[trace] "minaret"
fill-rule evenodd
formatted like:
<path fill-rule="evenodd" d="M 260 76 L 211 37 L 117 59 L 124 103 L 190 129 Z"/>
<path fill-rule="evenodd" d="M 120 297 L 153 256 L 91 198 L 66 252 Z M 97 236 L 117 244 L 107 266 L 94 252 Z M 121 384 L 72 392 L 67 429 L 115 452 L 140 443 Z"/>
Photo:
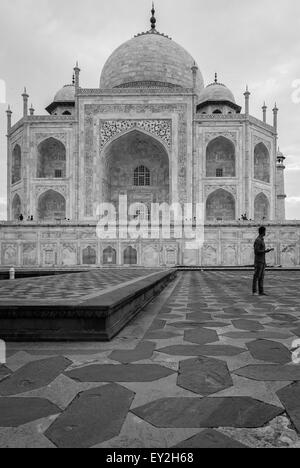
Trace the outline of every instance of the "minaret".
<path fill-rule="evenodd" d="M 249 114 L 250 110 L 250 104 L 249 106 L 251 92 L 250 94 L 247 84 L 246 89 L 244 94 L 245 98 L 245 118 L 246 116 L 245 125 L 245 171 L 244 175 L 245 185 L 245 189 L 244 208 L 241 209 L 248 214 L 251 212 L 252 186 L 250 178 L 252 164 L 251 155 L 251 147 L 250 124 Z"/>
<path fill-rule="evenodd" d="M 9 134 L 11 129 L 12 119 L 12 112 L 9 104 L 7 111 L 6 110 L 7 118 L 7 134 Z"/>
<path fill-rule="evenodd" d="M 284 174 L 285 166 L 284 162 L 286 158 L 283 154 L 278 147 L 276 166 L 276 219 L 279 221 L 285 221 L 286 217 L 285 208 L 285 201 L 286 197 L 285 190 L 285 179 Z"/>
<path fill-rule="evenodd" d="M 249 92 L 248 85 L 246 87 L 246 92 L 244 93 L 245 99 L 245 113 L 247 117 L 249 116 L 250 106 L 250 97 L 251 93 Z"/>
<path fill-rule="evenodd" d="M 267 123 L 267 107 L 265 101 L 263 107 L 262 105 L 263 117 L 263 122 L 266 123 Z"/>
<path fill-rule="evenodd" d="M 31 106 L 29 110 L 30 114 L 30 116 L 34 116 L 35 109 L 33 108 L 33 104 L 31 104 Z"/>
<path fill-rule="evenodd" d="M 25 87 L 22 95 L 23 99 L 23 116 L 25 119 L 28 115 L 28 100 L 29 96 L 27 92 L 26 87 Z"/>
<path fill-rule="evenodd" d="M 76 62 L 76 66 L 74 68 L 74 75 L 75 73 L 74 79 L 75 89 L 77 90 L 80 86 L 80 71 L 81 71 L 79 67 L 78 62 Z"/>
<path fill-rule="evenodd" d="M 195 61 L 191 69 L 192 70 L 193 80 L 193 88 L 195 91 L 196 87 L 196 85 L 197 81 L 196 83 L 197 77 L 198 67 L 196 63 Z"/>
<path fill-rule="evenodd" d="M 276 135 L 278 132 L 278 112 L 279 110 L 276 103 L 275 102 L 275 106 L 273 110 L 273 124 L 275 131 L 276 129 Z"/>

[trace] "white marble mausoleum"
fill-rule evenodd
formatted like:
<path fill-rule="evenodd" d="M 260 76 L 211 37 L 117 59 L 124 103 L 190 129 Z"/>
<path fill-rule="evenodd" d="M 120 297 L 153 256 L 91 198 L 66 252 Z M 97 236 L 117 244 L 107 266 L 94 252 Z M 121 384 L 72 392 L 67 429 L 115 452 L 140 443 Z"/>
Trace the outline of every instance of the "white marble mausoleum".
<path fill-rule="evenodd" d="M 8 221 L 0 224 L 1 265 L 33 266 L 118 265 L 169 266 L 180 264 L 219 265 L 241 265 L 253 263 L 252 250 L 257 224 L 270 224 L 270 236 L 275 247 L 274 264 L 299 264 L 299 227 L 293 223 L 285 227 L 284 155 L 278 151 L 278 107 L 274 106 L 271 123 L 267 123 L 267 107 L 263 105 L 261 121 L 250 114 L 250 93 L 247 88 L 241 104 L 227 86 L 219 82 L 218 75 L 207 86 L 195 60 L 186 50 L 166 35 L 158 32 L 153 8 L 150 30 L 135 36 L 112 53 L 103 68 L 98 88 L 87 89 L 82 86 L 79 65 L 75 66 L 73 81 L 58 91 L 43 115 L 35 115 L 26 90 L 23 94 L 24 107 L 23 118 L 12 125 L 12 110 L 7 110 L 8 158 Z M 117 238 L 110 241 L 98 239 L 96 235 L 97 209 L 100 202 L 111 202 L 117 206 L 119 195 L 127 195 L 128 203 L 145 203 L 150 210 L 151 203 L 202 203 L 205 208 L 206 237 L 204 246 L 198 251 L 185 250 L 185 240 L 167 239 L 129 241 Z M 240 221 L 242 213 L 248 221 Z"/>

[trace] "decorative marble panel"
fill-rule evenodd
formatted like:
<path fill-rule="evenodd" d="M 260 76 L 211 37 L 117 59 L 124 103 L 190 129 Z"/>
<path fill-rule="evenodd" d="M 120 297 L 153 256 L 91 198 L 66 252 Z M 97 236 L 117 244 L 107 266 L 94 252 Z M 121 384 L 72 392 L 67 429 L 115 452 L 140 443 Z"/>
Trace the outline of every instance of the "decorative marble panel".
<path fill-rule="evenodd" d="M 16 266 L 18 263 L 18 246 L 15 244 L 2 244 L 1 254 L 2 262 L 1 260 L 2 265 L 7 266 Z"/>
<path fill-rule="evenodd" d="M 165 143 L 168 148 L 170 148 L 172 143 L 172 120 L 162 119 L 164 120 L 116 120 L 100 121 L 100 148 L 102 149 L 110 140 L 116 136 L 126 132 L 133 129 L 138 129 L 143 130 L 155 136 L 160 139 Z"/>

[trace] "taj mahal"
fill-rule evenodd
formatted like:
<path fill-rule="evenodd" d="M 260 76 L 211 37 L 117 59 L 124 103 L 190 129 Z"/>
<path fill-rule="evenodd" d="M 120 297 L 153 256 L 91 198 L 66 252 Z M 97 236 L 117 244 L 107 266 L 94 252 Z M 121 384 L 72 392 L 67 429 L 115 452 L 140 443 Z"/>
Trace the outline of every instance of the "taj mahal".
<path fill-rule="evenodd" d="M 299 222 L 285 222 L 285 186 L 284 181 L 285 157 L 278 149 L 278 109 L 276 103 L 269 120 L 266 104 L 262 108 L 261 120 L 250 115 L 251 94 L 248 88 L 239 100 L 217 74 L 206 84 L 196 60 L 182 47 L 165 34 L 159 32 L 153 7 L 149 31 L 138 34 L 115 50 L 104 65 L 97 89 L 87 89 L 82 86 L 81 70 L 76 63 L 72 80 L 58 91 L 46 109 L 46 115 L 36 115 L 25 88 L 23 95 L 23 117 L 12 124 L 12 109 L 7 110 L 8 162 L 7 177 L 8 221 L 0 223 L 1 265 L 22 267 L 107 266 L 144 266 L 149 267 L 237 265 L 253 265 L 253 242 L 259 224 L 268 225 L 268 242 L 275 250 L 270 259 L 272 265 L 294 266 L 300 264 L 300 235 Z M 98 203 L 106 202 L 116 204 L 120 195 L 126 195 L 129 203 L 143 203 L 150 207 L 151 203 L 201 203 L 205 208 L 205 243 L 200 249 L 186 248 L 185 239 L 163 238 L 154 240 L 98 239 L 96 233 Z"/>

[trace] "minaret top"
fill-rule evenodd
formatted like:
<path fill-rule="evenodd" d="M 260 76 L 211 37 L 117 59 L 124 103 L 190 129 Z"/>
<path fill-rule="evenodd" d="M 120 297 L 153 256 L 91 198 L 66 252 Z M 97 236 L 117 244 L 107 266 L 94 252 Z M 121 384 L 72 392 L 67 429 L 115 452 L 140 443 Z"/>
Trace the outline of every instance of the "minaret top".
<path fill-rule="evenodd" d="M 156 30 L 156 23 L 155 10 L 154 1 L 152 4 L 152 11 L 151 9 L 152 16 L 150 20 L 151 25 L 151 29 L 152 31 Z"/>

